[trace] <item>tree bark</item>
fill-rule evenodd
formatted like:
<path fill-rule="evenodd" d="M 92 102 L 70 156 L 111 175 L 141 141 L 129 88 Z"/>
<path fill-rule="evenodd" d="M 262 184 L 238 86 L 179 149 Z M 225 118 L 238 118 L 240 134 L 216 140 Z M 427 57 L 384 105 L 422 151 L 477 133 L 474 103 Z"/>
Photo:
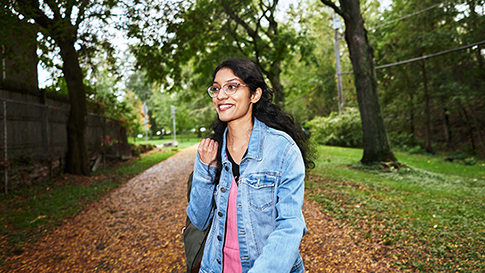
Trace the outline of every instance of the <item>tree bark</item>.
<path fill-rule="evenodd" d="M 281 85 L 280 75 L 281 73 L 280 62 L 276 63 L 274 63 L 271 69 L 271 70 L 267 75 L 268 78 L 271 83 L 274 93 L 274 100 L 275 104 L 276 104 L 283 108 L 284 107 L 285 99 L 284 88 L 282 84 Z"/>
<path fill-rule="evenodd" d="M 57 38 L 58 44 L 61 50 L 60 53 L 63 60 L 63 66 L 62 68 L 68 89 L 70 102 L 70 112 L 67 125 L 68 147 L 67 153 L 65 159 L 65 172 L 68 173 L 82 175 L 90 175 L 88 153 L 86 138 L 87 110 L 86 94 L 83 83 L 83 74 L 79 64 L 77 52 L 74 47 L 74 40 L 68 40 L 61 38 Z"/>
<path fill-rule="evenodd" d="M 364 27 L 364 21 L 360 9 L 360 1 L 354 0 L 340 0 L 340 8 L 329 0 L 321 0 L 324 4 L 333 8 L 344 19 L 346 28 L 345 33 L 345 38 L 349 47 L 350 57 L 352 64 L 359 108 L 363 130 L 363 143 L 364 153 L 361 162 L 364 164 L 371 164 L 383 162 L 393 162 L 397 161 L 390 147 L 384 124 L 377 91 L 377 82 L 375 72 L 374 57 L 373 50 L 369 43 L 367 36 L 367 32 Z"/>
<path fill-rule="evenodd" d="M 410 105 L 409 109 L 410 119 L 410 134 L 411 134 L 413 138 L 413 143 L 416 139 L 415 134 L 415 121 L 414 110 L 412 106 L 413 104 L 414 99 L 414 95 L 411 93 L 409 93 L 410 97 L 410 101 L 409 105 Z"/>
<path fill-rule="evenodd" d="M 431 124 L 429 100 L 428 88 L 427 83 L 427 79 L 425 63 L 423 60 L 421 63 L 422 74 L 423 78 L 423 89 L 424 93 L 425 109 L 425 149 L 428 153 L 434 153 L 432 148 L 431 135 Z"/>
<path fill-rule="evenodd" d="M 448 111 L 446 107 L 443 107 L 442 109 L 443 121 L 443 127 L 446 146 L 449 147 L 451 142 L 451 136 L 449 122 L 449 116 Z"/>

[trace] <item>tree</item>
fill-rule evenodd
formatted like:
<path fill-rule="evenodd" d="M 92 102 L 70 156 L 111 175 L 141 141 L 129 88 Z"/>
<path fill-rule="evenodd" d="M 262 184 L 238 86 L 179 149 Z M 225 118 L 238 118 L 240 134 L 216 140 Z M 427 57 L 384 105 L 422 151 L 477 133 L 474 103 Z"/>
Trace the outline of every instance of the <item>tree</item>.
<path fill-rule="evenodd" d="M 285 60 L 284 66 L 292 69 L 285 69 L 282 75 L 282 81 L 285 88 L 285 98 L 286 96 L 285 110 L 293 114 L 296 120 L 300 122 L 305 122 L 319 116 L 326 116 L 338 109 L 337 88 L 335 77 L 335 68 L 334 31 L 331 27 L 322 29 L 323 25 L 331 25 L 330 17 L 331 19 L 334 13 L 329 10 L 321 11 L 322 3 L 313 1 L 308 3 L 301 3 L 299 6 L 290 8 L 287 12 L 290 18 L 295 18 L 291 23 L 297 25 L 301 36 L 298 46 L 299 50 L 293 54 L 292 58 Z M 345 71 L 351 70 L 350 61 L 344 58 L 342 64 Z M 354 90 L 351 86 L 351 81 L 344 81 L 345 86 L 344 90 Z M 352 95 L 349 91 L 344 97 L 349 98 L 348 102 L 352 105 Z M 346 54 L 346 51 L 341 51 L 342 54 Z"/>
<path fill-rule="evenodd" d="M 149 79 L 157 81 L 175 91 L 183 89 L 187 81 L 182 77 L 184 66 L 191 64 L 197 74 L 204 75 L 195 81 L 198 90 L 204 90 L 215 67 L 223 60 L 228 58 L 241 57 L 250 59 L 257 63 L 270 82 L 275 94 L 275 102 L 284 107 L 285 96 L 280 77 L 282 70 L 281 64 L 284 59 L 289 57 L 296 48 L 298 37 L 292 28 L 278 23 L 275 16 L 278 0 L 269 1 L 257 0 L 231 1 L 227 0 L 211 1 L 204 0 L 172 5 L 173 14 L 169 16 L 165 13 L 158 18 L 145 18 L 146 22 L 142 24 L 137 20 L 140 16 L 136 7 L 127 12 L 134 21 L 126 26 L 129 31 L 129 36 L 138 38 L 141 42 L 133 50 L 138 62 L 139 66 L 146 70 Z M 153 27 L 158 22 L 158 29 L 166 30 L 159 36 L 145 32 L 144 28 L 140 25 Z M 147 2 L 147 7 L 154 4 Z"/>
<path fill-rule="evenodd" d="M 38 26 L 40 31 L 46 38 L 51 39 L 57 45 L 62 61 L 62 71 L 68 90 L 71 108 L 67 126 L 68 144 L 68 148 L 65 160 L 65 172 L 75 174 L 86 175 L 90 175 L 89 162 L 85 135 L 87 112 L 86 92 L 83 81 L 84 77 L 80 64 L 79 52 L 76 49 L 76 45 L 80 40 L 81 36 L 80 31 L 80 25 L 93 18 L 104 19 L 108 18 L 110 14 L 110 9 L 117 3 L 113 0 L 109 0 L 101 2 L 80 0 L 78 1 L 57 1 L 20 0 L 10 2 L 8 7 L 13 14 L 17 14 L 29 22 L 33 21 Z M 87 34 L 83 37 L 95 40 L 94 35 Z"/>
<path fill-rule="evenodd" d="M 484 132 L 483 92 L 485 70 L 482 64 L 485 59 L 482 45 L 420 61 L 377 70 L 380 91 L 382 95 L 383 110 L 393 144 L 408 147 L 422 146 L 428 152 L 441 150 L 472 154 L 484 150 L 483 138 Z M 380 15 L 381 21 L 370 24 L 376 26 L 368 37 L 376 50 L 376 65 L 388 64 L 445 51 L 485 40 L 485 11 L 476 7 L 484 2 L 455 0 L 444 3 L 436 0 L 416 1 L 394 0 L 387 11 Z M 421 115 L 425 118 L 415 118 Z"/>
<path fill-rule="evenodd" d="M 354 0 L 339 0 L 340 7 L 330 0 L 321 0 L 322 3 L 330 7 L 344 19 L 345 25 L 345 39 L 349 48 L 350 58 L 352 63 L 358 103 L 361 116 L 363 131 L 363 143 L 364 153 L 361 162 L 364 164 L 370 164 L 382 162 L 393 162 L 397 161 L 390 147 L 380 106 L 377 88 L 377 82 L 375 73 L 374 56 L 373 50 L 368 40 L 367 31 L 364 26 L 364 20 L 361 13 L 360 6 L 360 1 Z"/>
<path fill-rule="evenodd" d="M 148 101 L 152 96 L 152 87 L 150 87 L 146 81 L 145 74 L 141 71 L 136 71 L 128 77 L 128 81 L 127 82 L 126 87 L 135 93 L 142 102 Z"/>

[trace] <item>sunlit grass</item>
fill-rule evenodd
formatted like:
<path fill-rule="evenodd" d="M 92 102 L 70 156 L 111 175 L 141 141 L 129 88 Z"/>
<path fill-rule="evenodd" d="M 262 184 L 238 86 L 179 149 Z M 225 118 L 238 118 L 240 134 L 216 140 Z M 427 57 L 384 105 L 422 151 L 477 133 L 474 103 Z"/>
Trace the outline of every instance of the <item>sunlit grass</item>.
<path fill-rule="evenodd" d="M 189 147 L 194 145 L 200 142 L 202 140 L 195 134 L 185 134 L 181 136 L 177 135 L 176 141 L 178 142 L 178 146 L 173 149 L 181 149 Z M 164 138 L 162 139 L 157 139 L 157 137 L 155 137 L 151 140 L 145 141 L 145 137 L 141 138 L 137 138 L 136 141 L 133 138 L 129 138 L 129 143 L 134 144 L 147 144 L 154 145 L 158 147 L 160 147 L 165 143 L 173 141 L 173 138 L 170 136 L 164 136 Z M 171 147 L 167 149 L 172 149 L 172 147 Z"/>
<path fill-rule="evenodd" d="M 379 240 L 390 246 L 405 249 L 409 255 L 405 257 L 399 257 L 398 265 L 403 269 L 410 268 L 433 272 L 454 271 L 463 270 L 468 272 L 485 269 L 485 257 L 482 250 L 485 245 L 485 181 L 483 174 L 485 168 L 482 161 L 471 167 L 458 162 L 445 162 L 443 158 L 431 156 L 415 155 L 400 153 L 396 154 L 400 162 L 407 166 L 402 169 L 388 171 L 379 166 L 364 166 L 359 163 L 363 150 L 320 146 L 316 169 L 312 172 L 315 176 L 308 179 L 307 186 L 309 197 L 321 204 L 322 210 L 363 232 L 363 236 Z"/>

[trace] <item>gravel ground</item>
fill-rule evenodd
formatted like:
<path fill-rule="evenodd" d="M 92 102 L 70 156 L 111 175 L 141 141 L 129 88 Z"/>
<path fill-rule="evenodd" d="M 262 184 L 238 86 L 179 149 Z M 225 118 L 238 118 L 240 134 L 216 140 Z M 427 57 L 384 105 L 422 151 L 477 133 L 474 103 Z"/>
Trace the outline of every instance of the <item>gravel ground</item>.
<path fill-rule="evenodd" d="M 105 198 L 48 233 L 18 256 L 10 257 L 0 269 L 1 272 L 185 272 L 185 262 L 181 230 L 185 223 L 186 193 L 186 182 L 193 167 L 196 150 L 196 146 L 180 150 L 177 154 L 145 171 L 111 193 Z M 322 213 L 315 202 L 305 200 L 304 213 L 307 222 L 308 230 L 300 247 L 307 272 L 397 272 L 392 267 L 392 262 L 385 247 L 379 244 L 367 241 L 352 234 L 350 229 Z"/>

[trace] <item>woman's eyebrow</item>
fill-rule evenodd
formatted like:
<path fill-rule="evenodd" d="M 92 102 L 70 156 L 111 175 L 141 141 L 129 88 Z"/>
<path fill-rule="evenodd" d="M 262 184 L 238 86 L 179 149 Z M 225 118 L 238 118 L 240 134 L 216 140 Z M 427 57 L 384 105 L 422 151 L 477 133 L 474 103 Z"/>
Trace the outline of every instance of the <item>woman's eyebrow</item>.
<path fill-rule="evenodd" d="M 226 84 L 228 82 L 237 81 L 241 81 L 237 78 L 234 78 L 226 80 Z"/>
<path fill-rule="evenodd" d="M 241 80 L 238 78 L 233 78 L 226 80 L 225 83 L 229 82 L 236 81 L 240 82 Z M 220 84 L 216 81 L 213 81 L 213 84 Z"/>

